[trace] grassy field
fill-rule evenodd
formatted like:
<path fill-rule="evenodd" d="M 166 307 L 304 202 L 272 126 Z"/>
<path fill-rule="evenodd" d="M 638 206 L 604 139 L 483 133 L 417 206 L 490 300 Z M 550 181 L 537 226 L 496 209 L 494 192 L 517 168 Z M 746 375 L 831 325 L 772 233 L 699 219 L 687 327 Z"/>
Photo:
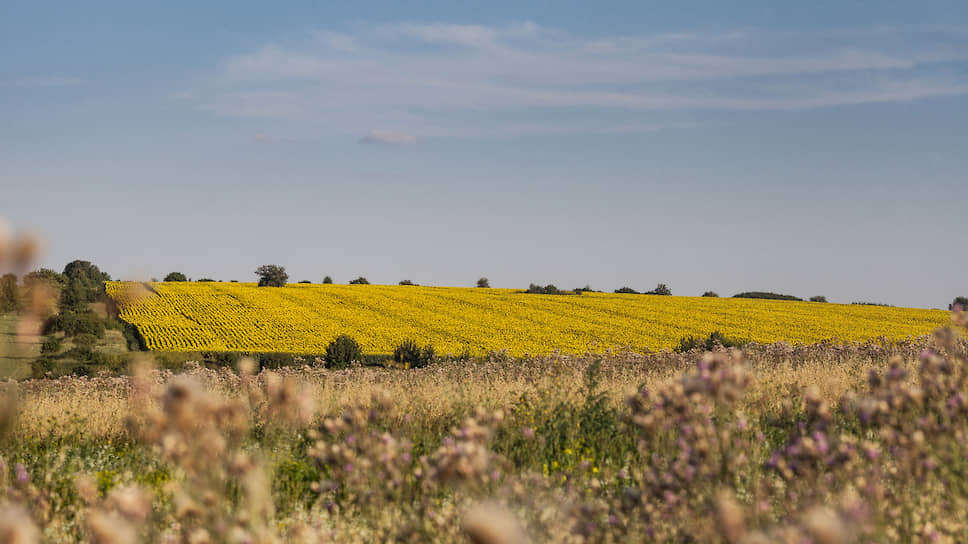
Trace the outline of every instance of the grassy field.
<path fill-rule="evenodd" d="M 164 351 L 233 351 L 320 354 L 337 334 L 352 335 L 369 354 L 387 354 L 407 338 L 431 345 L 440 353 L 481 355 L 505 348 L 511 355 L 600 352 L 614 348 L 644 352 L 675 348 L 684 336 L 707 336 L 716 330 L 734 339 L 764 343 L 785 342 L 852 341 L 884 337 L 895 339 L 924 335 L 948 321 L 947 311 L 770 300 L 587 293 L 577 296 L 532 295 L 513 290 L 407 286 L 291 284 L 282 288 L 259 288 L 255 284 L 204 282 L 164 282 L 148 284 L 109 282 L 106 290 L 121 306 L 120 318 L 137 326 L 150 349 Z"/>
<path fill-rule="evenodd" d="M 517 542 L 824 542 L 963 542 L 968 536 L 968 440 L 968 362 L 965 339 L 946 333 L 914 342 L 760 346 L 743 352 L 484 359 L 479 361 L 444 361 L 420 370 L 291 368 L 256 374 L 198 367 L 176 374 L 139 364 L 131 377 L 64 378 L 21 382 L 16 396 L 19 418 L 3 427 L 0 499 L 0 530 L 39 534 L 51 542 Z"/>

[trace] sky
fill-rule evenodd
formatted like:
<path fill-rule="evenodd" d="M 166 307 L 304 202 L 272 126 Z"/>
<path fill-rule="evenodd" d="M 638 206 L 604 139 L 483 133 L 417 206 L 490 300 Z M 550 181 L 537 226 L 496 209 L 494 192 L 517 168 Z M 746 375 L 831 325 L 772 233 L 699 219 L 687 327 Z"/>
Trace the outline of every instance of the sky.
<path fill-rule="evenodd" d="M 45 239 L 42 266 L 60 269 L 72 259 L 90 260 L 117 279 L 150 279 L 178 270 L 191 277 L 254 282 L 256 266 L 271 263 L 285 266 L 292 281 L 367 277 L 372 283 L 471 286 L 484 275 L 494 287 L 526 287 L 531 283 L 610 290 L 625 286 L 645 291 L 665 282 L 675 295 L 772 291 L 845 303 L 863 301 L 942 309 L 957 295 L 968 295 L 968 4 L 962 1 L 895 1 L 449 2 L 3 2 L 0 6 L 0 215 L 15 228 L 40 233 Z"/>

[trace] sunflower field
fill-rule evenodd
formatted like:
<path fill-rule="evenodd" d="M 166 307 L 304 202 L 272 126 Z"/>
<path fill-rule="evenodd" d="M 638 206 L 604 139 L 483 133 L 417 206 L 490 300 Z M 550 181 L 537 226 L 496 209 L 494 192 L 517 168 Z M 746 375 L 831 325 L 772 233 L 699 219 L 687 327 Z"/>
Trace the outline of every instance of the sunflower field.
<path fill-rule="evenodd" d="M 588 292 L 573 296 L 536 295 L 510 289 L 370 285 L 294 284 L 279 288 L 257 287 L 255 283 L 187 282 L 107 282 L 106 291 L 119 306 L 120 318 L 138 327 L 151 351 L 220 351 L 322 353 L 329 342 L 342 333 L 352 335 L 368 354 L 387 354 L 407 338 L 431 345 L 441 354 L 484 354 L 505 349 L 510 355 L 600 352 L 610 348 L 644 352 L 675 348 L 684 336 L 706 336 L 717 330 L 727 337 L 760 343 L 811 343 L 821 341 L 845 342 L 884 338 L 895 340 L 924 335 L 949 322 L 947 311 L 874 306 L 750 299 L 612 294 Z"/>

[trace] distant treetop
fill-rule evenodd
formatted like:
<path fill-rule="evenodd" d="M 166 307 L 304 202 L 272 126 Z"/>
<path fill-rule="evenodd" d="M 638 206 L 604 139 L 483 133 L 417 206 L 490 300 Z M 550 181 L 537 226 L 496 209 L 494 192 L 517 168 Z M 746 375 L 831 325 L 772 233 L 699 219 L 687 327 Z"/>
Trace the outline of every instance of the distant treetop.
<path fill-rule="evenodd" d="M 183 282 L 188 281 L 187 277 L 183 273 L 179 272 L 171 272 L 166 275 L 163 281 L 168 282 Z"/>
<path fill-rule="evenodd" d="M 478 279 L 476 286 L 479 288 L 489 288 L 490 286 L 488 278 L 484 277 L 482 277 Z"/>
<path fill-rule="evenodd" d="M 769 299 L 777 300 L 800 301 L 804 299 L 790 295 L 780 294 L 769 292 L 751 291 L 753 292 L 744 292 L 734 295 L 733 298 Z"/>
<path fill-rule="evenodd" d="M 365 277 L 361 276 L 349 282 L 349 284 L 367 285 L 370 283 Z"/>
<path fill-rule="evenodd" d="M 285 286 L 288 279 L 288 275 L 283 267 L 276 265 L 262 265 L 256 269 L 255 273 L 259 276 L 258 286 L 263 287 L 281 287 Z"/>

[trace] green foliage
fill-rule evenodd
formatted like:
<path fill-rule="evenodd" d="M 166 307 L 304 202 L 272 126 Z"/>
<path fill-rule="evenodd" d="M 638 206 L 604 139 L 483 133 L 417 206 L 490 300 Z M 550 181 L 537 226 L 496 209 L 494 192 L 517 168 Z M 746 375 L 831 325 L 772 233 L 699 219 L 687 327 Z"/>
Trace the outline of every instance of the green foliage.
<path fill-rule="evenodd" d="M 639 292 L 629 287 L 621 287 L 623 288 L 616 289 L 613 293 L 624 294 L 640 294 Z"/>
<path fill-rule="evenodd" d="M 233 351 L 227 352 L 202 352 L 202 359 L 206 364 L 218 367 L 222 367 L 235 368 L 244 355 L 242 353 Z"/>
<path fill-rule="evenodd" d="M 104 282 L 111 280 L 110 275 L 101 271 L 94 265 L 88 261 L 80 260 L 75 260 L 65 266 L 63 274 L 67 282 L 61 296 L 61 308 L 75 308 L 97 300 L 104 294 Z"/>
<path fill-rule="evenodd" d="M 259 277 L 258 286 L 263 287 L 281 287 L 285 286 L 289 276 L 286 272 L 284 267 L 270 264 L 271 265 L 263 265 L 257 268 L 255 272 Z"/>
<path fill-rule="evenodd" d="M 368 285 L 370 282 L 364 277 L 361 276 L 351 281 L 350 280 L 349 284 L 358 285 Z"/>
<path fill-rule="evenodd" d="M 717 298 L 720 296 L 715 292 L 710 290 L 705 292 L 700 296 L 705 297 L 712 297 Z"/>
<path fill-rule="evenodd" d="M 583 287 L 577 288 L 573 290 L 575 293 L 592 292 L 600 292 L 591 288 L 589 284 L 587 284 Z"/>
<path fill-rule="evenodd" d="M 313 283 L 309 280 L 302 280 L 298 282 L 301 284 L 309 284 Z"/>
<path fill-rule="evenodd" d="M 949 310 L 954 310 L 955 306 L 960 306 L 962 310 L 968 310 L 968 297 L 962 296 L 957 296 L 949 306 Z"/>
<path fill-rule="evenodd" d="M 48 319 L 44 326 L 43 331 L 44 334 L 50 334 L 56 332 L 62 332 L 67 336 L 73 336 L 85 334 L 93 335 L 97 338 L 103 338 L 106 329 L 104 321 L 88 308 L 80 311 L 70 310 L 65 311 Z"/>
<path fill-rule="evenodd" d="M 5 274 L 0 279 L 0 312 L 14 312 L 19 310 L 22 304 L 21 296 L 17 282 L 17 277 L 12 274 Z"/>
<path fill-rule="evenodd" d="M 525 293 L 533 294 L 560 295 L 571 295 L 580 294 L 580 292 L 560 290 L 554 285 L 550 284 L 543 286 L 531 283 Z"/>
<path fill-rule="evenodd" d="M 678 353 L 682 353 L 690 351 L 694 349 L 700 349 L 704 351 L 710 351 L 719 346 L 727 348 L 740 348 L 747 344 L 747 341 L 740 340 L 727 337 L 718 331 L 714 331 L 705 339 L 694 336 L 688 336 L 681 338 L 679 345 L 673 350 Z"/>
<path fill-rule="evenodd" d="M 859 301 L 851 302 L 852 306 L 853 305 L 876 306 L 887 307 L 893 307 L 893 305 L 888 304 L 884 303 L 874 302 Z"/>
<path fill-rule="evenodd" d="M 260 369 L 276 369 L 291 365 L 293 361 L 294 357 L 292 354 L 282 353 L 260 353 L 255 356 Z"/>
<path fill-rule="evenodd" d="M 826 303 L 827 301 L 826 297 L 824 296 L 812 296 L 814 297 L 810 297 L 809 301 L 814 302 L 819 302 Z"/>
<path fill-rule="evenodd" d="M 177 272 L 171 272 L 165 276 L 163 281 L 168 282 L 184 282 L 189 280 L 183 273 L 175 271 Z"/>
<path fill-rule="evenodd" d="M 333 283 L 333 279 L 329 276 L 327 274 L 322 281 L 323 284 L 331 284 Z"/>
<path fill-rule="evenodd" d="M 651 291 L 644 293 L 646 294 L 667 296 L 673 295 L 671 291 L 665 283 L 659 283 L 655 289 Z"/>
<path fill-rule="evenodd" d="M 59 352 L 62 346 L 61 340 L 55 336 L 51 335 L 46 335 L 43 339 L 41 346 L 41 354 L 46 355 L 53 354 Z"/>
<path fill-rule="evenodd" d="M 209 278 L 205 277 L 207 278 L 202 278 L 195 281 L 197 282 L 216 282 L 216 280 Z"/>
<path fill-rule="evenodd" d="M 404 279 L 406 280 L 401 280 L 398 285 L 405 286 L 415 286 L 419 285 L 415 283 L 410 280 Z"/>
<path fill-rule="evenodd" d="M 421 349 L 415 340 L 408 339 L 395 348 L 392 358 L 394 362 L 405 365 L 410 368 L 422 368 L 428 366 L 433 360 L 435 354 L 432 346 L 428 345 Z"/>
<path fill-rule="evenodd" d="M 482 277 L 477 280 L 476 287 L 481 288 L 490 288 L 489 280 L 486 277 Z"/>
<path fill-rule="evenodd" d="M 62 288 L 67 284 L 67 280 L 66 276 L 51 269 L 45 268 L 41 268 L 25 275 L 23 279 L 24 285 L 28 287 L 38 282 L 46 282 L 52 286 L 58 288 Z"/>
<path fill-rule="evenodd" d="M 349 335 L 341 334 L 327 346 L 324 358 L 326 364 L 326 368 L 335 369 L 345 368 L 354 362 L 362 360 L 363 356 L 362 350 L 359 344 Z"/>
<path fill-rule="evenodd" d="M 802 301 L 803 299 L 790 295 L 780 294 L 769 292 L 752 291 L 750 292 L 744 292 L 734 295 L 733 298 L 765 299 L 796 301 Z"/>

